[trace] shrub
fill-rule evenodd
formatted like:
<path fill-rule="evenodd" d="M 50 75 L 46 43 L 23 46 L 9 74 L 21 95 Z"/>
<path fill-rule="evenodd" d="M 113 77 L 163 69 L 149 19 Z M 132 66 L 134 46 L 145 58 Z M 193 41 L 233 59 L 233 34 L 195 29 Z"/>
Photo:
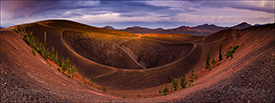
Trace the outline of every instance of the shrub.
<path fill-rule="evenodd" d="M 71 66 L 70 62 L 71 63 L 69 56 L 68 58 L 67 56 L 67 59 L 65 61 L 66 66 L 69 67 Z"/>
<path fill-rule="evenodd" d="M 233 47 L 234 51 L 235 50 L 240 46 L 238 45 L 234 46 Z"/>
<path fill-rule="evenodd" d="M 57 62 L 59 57 L 58 56 L 58 52 L 56 50 L 55 57 L 55 61 Z"/>
<path fill-rule="evenodd" d="M 44 33 L 44 46 L 45 48 L 47 44 L 46 43 L 46 30 Z"/>
<path fill-rule="evenodd" d="M 195 74 L 194 79 L 197 79 L 197 74 Z"/>
<path fill-rule="evenodd" d="M 211 63 L 213 65 L 217 62 L 213 59 Z"/>
<path fill-rule="evenodd" d="M 104 86 L 103 89 L 104 93 L 106 90 L 106 88 Z"/>
<path fill-rule="evenodd" d="M 185 76 L 184 74 L 182 78 L 181 76 L 181 84 L 180 84 L 182 88 L 186 88 L 187 82 L 185 78 Z"/>
<path fill-rule="evenodd" d="M 20 30 L 21 28 L 19 25 L 15 26 L 17 27 L 18 32 L 22 31 Z"/>
<path fill-rule="evenodd" d="M 23 33 L 26 33 L 26 28 L 24 27 L 26 26 L 22 27 Z"/>
<path fill-rule="evenodd" d="M 173 87 L 175 92 L 177 89 L 177 87 L 178 83 L 177 78 L 174 78 L 173 83 Z"/>
<path fill-rule="evenodd" d="M 55 52 L 55 48 L 53 46 L 51 50 L 52 52 L 53 54 Z"/>
<path fill-rule="evenodd" d="M 125 99 L 125 96 L 122 97 Z"/>
<path fill-rule="evenodd" d="M 35 52 L 33 47 L 32 52 L 35 57 Z"/>
<path fill-rule="evenodd" d="M 205 69 L 208 69 L 210 64 L 209 65 L 210 57 L 209 51 L 207 54 L 206 65 Z"/>
<path fill-rule="evenodd" d="M 28 35 L 29 34 L 25 33 L 24 34 L 23 40 L 28 44 L 26 45 L 30 45 L 30 43 L 28 39 Z"/>
<path fill-rule="evenodd" d="M 13 28 L 13 32 L 14 30 L 17 34 L 18 32 L 19 31 L 15 28 Z"/>
<path fill-rule="evenodd" d="M 42 52 L 40 46 L 37 52 L 41 55 L 42 55 Z"/>
<path fill-rule="evenodd" d="M 233 55 L 232 55 L 234 51 L 235 50 L 229 50 L 228 52 L 227 50 L 226 58 L 229 58 L 231 56 L 232 59 L 233 57 Z"/>
<path fill-rule="evenodd" d="M 92 75 L 91 79 L 90 77 L 90 82 L 93 83 L 94 83 L 94 76 Z"/>
<path fill-rule="evenodd" d="M 71 69 L 68 69 L 68 74 L 72 73 L 71 72 Z"/>
<path fill-rule="evenodd" d="M 53 52 L 50 57 L 51 60 L 54 61 L 55 55 Z"/>
<path fill-rule="evenodd" d="M 64 73 L 67 69 L 64 62 L 63 61 L 61 68 L 63 72 Z"/>
<path fill-rule="evenodd" d="M 82 76 L 81 77 L 84 81 L 84 76 Z"/>
<path fill-rule="evenodd" d="M 73 77 L 73 75 L 76 71 L 75 67 L 73 65 L 70 70 L 70 71 L 72 75 L 72 79 Z"/>
<path fill-rule="evenodd" d="M 159 92 L 160 93 L 162 93 L 160 89 Z"/>
<path fill-rule="evenodd" d="M 172 76 L 168 75 L 168 83 L 171 83 L 172 82 L 171 77 Z"/>
<path fill-rule="evenodd" d="M 58 57 L 58 65 L 61 66 L 62 65 L 62 61 L 61 57 Z"/>
<path fill-rule="evenodd" d="M 233 58 L 233 54 L 235 51 L 239 46 L 237 45 L 232 47 L 234 48 L 233 49 L 228 51 L 227 52 L 226 56 L 227 58 L 231 57 L 232 60 Z"/>
<path fill-rule="evenodd" d="M 222 59 L 222 55 L 221 51 L 222 49 L 222 45 L 220 43 L 219 55 L 220 62 Z"/>
<path fill-rule="evenodd" d="M 138 94 L 137 97 L 140 97 L 140 94 Z"/>
<path fill-rule="evenodd" d="M 61 72 L 60 69 L 61 68 L 57 68 L 58 71 Z"/>
<path fill-rule="evenodd" d="M 168 91 L 169 93 L 169 90 L 166 86 L 162 92 L 165 96 L 167 93 Z"/>
<path fill-rule="evenodd" d="M 190 80 L 188 80 L 192 83 L 194 80 L 190 75 Z"/>

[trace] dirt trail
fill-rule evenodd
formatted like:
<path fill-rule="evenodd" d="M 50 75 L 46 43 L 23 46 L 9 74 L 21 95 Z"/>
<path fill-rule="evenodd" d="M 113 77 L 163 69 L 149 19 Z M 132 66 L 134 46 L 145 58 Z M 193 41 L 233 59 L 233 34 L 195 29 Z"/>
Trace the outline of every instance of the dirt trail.
<path fill-rule="evenodd" d="M 74 54 L 78 56 L 80 58 L 87 62 L 89 62 L 96 63 L 98 65 L 100 65 L 107 68 L 111 70 L 112 71 L 106 74 L 102 74 L 95 77 L 95 78 L 102 77 L 103 76 L 112 74 L 118 71 L 119 70 L 112 68 L 114 67 L 111 67 L 104 65 L 94 62 L 80 55 L 70 48 L 70 46 L 68 46 L 68 44 L 64 41 L 63 36 L 63 31 L 64 31 L 66 30 L 62 30 L 61 33 L 60 37 L 62 42 L 65 47 L 66 45 L 66 48 Z"/>
<path fill-rule="evenodd" d="M 115 44 L 113 44 L 117 46 L 126 53 L 133 61 L 143 69 L 146 69 L 146 67 L 137 62 L 133 56 L 123 48 L 121 47 L 121 43 L 122 44 L 129 41 L 140 38 L 141 36 L 141 35 L 140 33 L 138 37 L 134 37 L 128 40 Z"/>

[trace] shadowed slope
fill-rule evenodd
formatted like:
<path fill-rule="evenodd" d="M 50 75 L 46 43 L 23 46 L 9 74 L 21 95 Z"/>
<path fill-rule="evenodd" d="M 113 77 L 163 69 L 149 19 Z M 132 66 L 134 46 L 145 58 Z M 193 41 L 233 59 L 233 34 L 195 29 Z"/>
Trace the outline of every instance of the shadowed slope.
<path fill-rule="evenodd" d="M 153 87 L 166 84 L 168 75 L 173 76 L 171 78 L 178 77 L 191 71 L 192 70 L 199 70 L 205 66 L 205 59 L 208 51 L 212 57 L 217 55 L 219 46 L 221 43 L 225 49 L 233 45 L 239 44 L 240 46 L 243 42 L 239 39 L 248 40 L 247 38 L 238 38 L 239 32 L 241 37 L 248 34 L 245 34 L 239 30 L 235 29 L 230 29 L 216 33 L 206 37 L 200 44 L 201 37 L 175 35 L 175 38 L 168 34 L 169 38 L 162 35 L 159 40 L 156 35 L 152 36 L 149 34 L 144 34 L 144 37 L 124 32 L 101 29 L 69 21 L 43 21 L 26 25 L 27 31 L 33 31 L 33 34 L 38 37 L 42 41 L 44 31 L 47 31 L 47 40 L 48 46 L 54 46 L 61 54 L 63 56 L 72 58 L 73 63 L 77 68 L 80 74 L 90 79 L 94 75 L 98 81 L 96 83 L 109 88 L 118 89 L 133 89 Z M 195 42 L 190 41 L 188 38 L 192 38 Z M 64 38 L 64 42 L 62 42 L 61 38 Z M 127 69 L 137 69 L 135 70 L 125 70 Z M 254 34 L 258 36 L 262 34 Z"/>
<path fill-rule="evenodd" d="M 96 102 L 104 101 L 106 102 L 110 102 L 110 99 L 118 101 L 122 101 L 124 100 L 109 96 L 99 93 L 100 91 L 95 92 L 97 89 L 92 89 L 81 84 L 72 79 L 65 76 L 52 67 L 49 66 L 43 57 L 41 57 L 37 52 L 35 57 L 33 54 L 31 49 L 23 40 L 23 35 L 7 30 L 0 30 L 0 47 L 1 45 L 0 53 L 1 59 L 0 63 L 1 79 L 1 102 L 87 102 L 91 101 Z"/>
<path fill-rule="evenodd" d="M 132 88 L 145 88 L 162 84 L 166 83 L 167 75 L 172 75 L 176 77 L 182 74 L 174 74 L 174 72 L 183 73 L 189 71 L 195 64 L 198 59 L 190 56 L 192 55 L 196 55 L 199 57 L 200 53 L 200 49 L 197 49 L 193 44 L 183 43 L 177 43 L 175 40 L 176 45 L 165 42 L 153 42 L 155 41 L 140 38 L 139 39 L 137 35 L 133 35 L 125 32 L 118 31 L 114 31 L 92 27 L 81 24 L 75 23 L 75 22 L 59 20 L 55 21 L 49 20 L 51 21 L 43 21 L 35 23 L 25 25 L 28 32 L 33 32 L 34 36 L 38 37 L 43 42 L 44 32 L 48 33 L 47 34 L 47 42 L 49 47 L 54 46 L 61 56 L 70 57 L 80 74 L 90 79 L 92 75 L 96 76 L 98 80 L 98 84 L 112 88 L 123 89 L 129 83 L 125 84 L 121 83 L 130 79 L 136 78 L 133 80 L 141 81 L 136 83 L 136 85 L 131 86 L 131 85 L 127 87 L 128 89 Z M 129 71 L 116 68 L 110 67 L 111 66 L 129 69 L 141 69 L 140 64 L 141 65 L 147 68 L 157 67 L 156 69 L 152 70 Z M 122 76 L 117 76 L 116 73 L 122 73 L 123 71 L 126 77 Z M 110 77 L 115 81 L 119 80 L 121 82 L 110 83 Z M 181 63 L 185 61 L 194 61 L 191 65 L 187 63 Z M 134 49 L 129 45 L 133 45 L 135 47 L 140 47 Z M 144 77 L 142 78 L 137 78 L 135 77 L 139 75 Z M 155 58 L 150 58 L 149 54 Z M 154 57 L 161 57 L 161 56 L 165 58 L 156 58 Z M 187 67 L 183 69 L 176 69 L 184 67 Z M 114 77 L 107 76 L 109 75 L 114 75 Z M 151 49 L 147 47 L 156 47 Z M 171 49 L 175 51 L 166 51 Z M 142 50 L 142 52 L 137 52 L 138 50 Z M 146 79 L 148 78 L 156 78 L 154 79 Z M 65 38 L 63 43 L 62 38 Z M 130 75 L 134 73 L 137 75 Z M 167 69 L 165 72 L 162 70 Z M 119 45 L 122 48 L 118 48 Z M 131 47 L 132 49 L 126 49 Z M 160 80 L 154 80 L 158 78 Z M 138 62 L 140 65 L 137 65 Z M 172 38 L 171 36 L 168 37 Z M 192 52 L 197 51 L 199 52 Z M 158 53 L 163 52 L 160 54 Z"/>

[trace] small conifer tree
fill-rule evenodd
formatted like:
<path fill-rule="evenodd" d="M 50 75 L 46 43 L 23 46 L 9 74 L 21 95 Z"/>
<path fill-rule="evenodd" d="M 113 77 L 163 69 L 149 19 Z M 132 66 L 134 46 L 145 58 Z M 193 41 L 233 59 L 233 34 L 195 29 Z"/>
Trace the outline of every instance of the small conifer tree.
<path fill-rule="evenodd" d="M 219 55 L 220 62 L 222 59 L 222 55 L 221 51 L 222 49 L 222 45 L 220 43 Z"/>
<path fill-rule="evenodd" d="M 177 87 L 178 83 L 177 78 L 174 78 L 173 83 L 173 87 L 175 92 L 177 89 Z"/>
<path fill-rule="evenodd" d="M 172 82 L 171 77 L 172 76 L 168 75 L 168 83 L 171 83 Z"/>
<path fill-rule="evenodd" d="M 64 73 L 67 69 L 65 63 L 63 61 L 61 68 L 63 72 Z"/>
<path fill-rule="evenodd" d="M 181 84 L 180 84 L 182 88 L 186 88 L 187 82 L 185 78 L 185 76 L 184 74 L 182 78 L 181 76 Z"/>
<path fill-rule="evenodd" d="M 210 59 L 210 56 L 209 51 L 207 54 L 206 65 L 205 69 L 208 69 L 210 65 L 209 63 Z"/>
<path fill-rule="evenodd" d="M 73 76 L 76 71 L 75 67 L 73 65 L 70 70 L 71 75 L 72 73 L 72 79 L 73 77 Z"/>

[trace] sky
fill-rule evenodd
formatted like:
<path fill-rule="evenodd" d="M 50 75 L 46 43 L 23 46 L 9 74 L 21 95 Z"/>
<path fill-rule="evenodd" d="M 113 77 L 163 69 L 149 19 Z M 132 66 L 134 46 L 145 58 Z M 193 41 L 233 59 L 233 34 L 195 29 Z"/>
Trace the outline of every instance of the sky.
<path fill-rule="evenodd" d="M 108 0 L 87 0 L 83 1 L 79 0 L 60 0 L 62 1 L 54 0 L 1 0 L 1 27 L 7 27 L 19 24 L 28 23 L 44 20 L 53 19 L 63 19 L 70 20 L 98 27 L 111 26 L 117 29 L 122 29 L 133 26 L 139 26 L 151 28 L 174 28 L 185 25 L 186 26 L 191 26 L 201 25 L 206 23 L 221 26 L 231 26 L 236 25 L 242 22 L 247 22 L 252 25 L 259 24 L 274 23 L 274 0 L 214 0 L 210 1 L 204 0 L 172 0 L 168 1 L 162 0 L 143 0 L 139 1 L 133 0 L 129 1 L 125 0 L 118 0 L 114 1 Z"/>

